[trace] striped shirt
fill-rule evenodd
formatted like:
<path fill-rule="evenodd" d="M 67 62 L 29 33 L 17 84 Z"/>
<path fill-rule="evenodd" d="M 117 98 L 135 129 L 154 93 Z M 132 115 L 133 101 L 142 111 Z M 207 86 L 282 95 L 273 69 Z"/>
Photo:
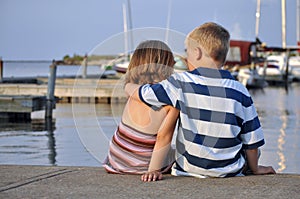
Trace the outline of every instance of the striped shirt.
<path fill-rule="evenodd" d="M 262 130 L 258 116 L 249 93 L 246 88 L 232 77 L 229 71 L 204 68 L 201 67 L 194 70 L 181 73 L 176 73 L 160 83 L 151 85 L 147 84 L 139 88 L 139 96 L 142 101 L 155 109 L 167 104 L 175 107 L 180 110 L 178 130 L 176 140 L 176 162 L 173 166 L 172 171 L 172 175 L 185 175 L 199 177 L 218 177 L 235 176 L 241 173 L 245 160 L 242 154 L 244 149 L 252 149 L 260 147 L 264 144 L 264 139 Z"/>
<path fill-rule="evenodd" d="M 133 128 L 126 125 L 121 121 L 119 125 L 113 136 L 112 140 L 110 144 L 108 155 L 105 161 L 103 166 L 107 172 L 119 174 L 123 173 L 136 174 L 141 174 L 147 172 L 151 158 L 151 157 L 156 140 L 156 135 L 149 134 L 145 134 L 136 130 Z"/>

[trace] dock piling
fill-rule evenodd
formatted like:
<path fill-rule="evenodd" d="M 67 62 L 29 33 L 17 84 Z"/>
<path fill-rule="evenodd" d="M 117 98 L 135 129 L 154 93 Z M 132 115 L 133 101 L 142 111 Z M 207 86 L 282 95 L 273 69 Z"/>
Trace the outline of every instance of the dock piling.
<path fill-rule="evenodd" d="M 3 61 L 1 57 L 0 58 L 0 83 L 4 82 L 3 81 Z"/>
<path fill-rule="evenodd" d="M 53 61 L 49 68 L 49 73 L 48 84 L 46 100 L 46 105 L 45 118 L 52 118 L 52 114 L 55 103 L 55 99 L 54 94 L 55 87 L 56 75 L 57 64 L 54 59 Z"/>
<path fill-rule="evenodd" d="M 84 56 L 83 65 L 82 78 L 85 79 L 86 79 L 87 75 L 87 66 L 88 62 L 87 64 L 88 60 L 88 56 L 86 55 Z"/>

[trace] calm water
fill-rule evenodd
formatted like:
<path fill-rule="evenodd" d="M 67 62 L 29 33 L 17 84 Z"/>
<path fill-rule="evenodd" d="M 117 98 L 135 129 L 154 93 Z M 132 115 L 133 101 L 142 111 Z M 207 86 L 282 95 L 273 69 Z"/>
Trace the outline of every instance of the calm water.
<path fill-rule="evenodd" d="M 11 61 L 5 62 L 4 60 L 3 77 L 6 78 L 29 77 L 43 77 L 48 76 L 49 70 L 49 66 L 50 66 L 52 62 L 51 61 L 47 62 L 48 61 L 40 62 L 23 62 Z M 57 68 L 57 76 L 72 76 L 81 75 L 82 73 L 82 67 L 78 65 L 74 66 L 59 65 Z M 99 70 L 99 66 L 89 66 L 87 69 L 87 75 L 95 75 L 99 74 L 99 75 L 103 72 Z"/>
<path fill-rule="evenodd" d="M 104 104 L 57 104 L 54 114 L 53 128 L 46 128 L 43 119 L 45 111 L 41 111 L 32 113 L 33 122 L 25 124 L 23 123 L 16 123 L 12 124 L 0 122 L 0 164 L 45 165 L 74 166 L 100 166 L 102 161 L 105 157 L 107 150 L 109 141 L 119 121 L 124 104 L 114 103 L 110 105 Z M 262 148 L 262 154 L 260 160 L 260 164 L 271 165 L 280 173 L 296 173 L 300 175 L 300 83 L 294 83 L 286 90 L 282 87 L 268 87 L 262 90 L 249 90 L 252 96 L 260 118 L 264 132 L 266 143 Z M 44 70 L 45 75 L 48 69 Z"/>
<path fill-rule="evenodd" d="M 287 92 L 284 88 L 268 87 L 263 90 L 254 90 L 250 92 L 252 94 L 264 131 L 266 143 L 262 148 L 262 155 L 259 163 L 271 165 L 279 172 L 286 173 L 296 173 L 300 174 L 300 84 L 293 83 L 289 88 Z"/>
<path fill-rule="evenodd" d="M 99 122 L 97 126 L 89 123 L 94 117 L 88 110 L 91 105 L 87 104 L 57 104 L 54 114 L 53 129 L 51 130 L 45 130 L 46 128 L 43 119 L 44 115 L 43 111 L 34 112 L 32 115 L 33 120 L 32 123 L 0 123 L 0 164 L 14 164 L 37 165 L 48 165 L 71 166 L 99 166 L 100 162 L 97 160 L 103 157 L 94 157 L 89 153 L 87 147 L 90 145 L 84 146 L 82 143 L 78 133 L 82 127 L 87 131 L 83 133 L 89 133 L 92 129 L 98 131 L 106 143 L 112 135 L 119 117 L 117 116 L 113 116 L 111 106 L 106 104 L 101 104 L 94 106 Z M 83 118 L 85 121 L 77 123 L 80 118 L 74 119 L 74 111 Z M 98 151 L 101 153 L 106 154 L 107 146 L 100 146 L 102 151 Z M 76 109 L 71 107 L 76 105 Z M 123 107 L 121 104 L 117 106 Z"/>

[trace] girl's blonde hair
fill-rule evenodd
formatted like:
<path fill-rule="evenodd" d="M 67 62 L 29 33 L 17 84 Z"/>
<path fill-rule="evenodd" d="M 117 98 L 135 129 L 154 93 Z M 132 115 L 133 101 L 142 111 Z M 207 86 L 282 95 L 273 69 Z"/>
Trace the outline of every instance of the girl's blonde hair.
<path fill-rule="evenodd" d="M 170 49 L 164 42 L 156 40 L 149 40 L 142 42 L 138 45 L 131 58 L 125 78 L 125 84 L 130 83 L 141 84 L 154 83 L 159 82 L 167 78 L 172 74 L 174 70 L 173 66 L 175 65 L 174 57 Z"/>

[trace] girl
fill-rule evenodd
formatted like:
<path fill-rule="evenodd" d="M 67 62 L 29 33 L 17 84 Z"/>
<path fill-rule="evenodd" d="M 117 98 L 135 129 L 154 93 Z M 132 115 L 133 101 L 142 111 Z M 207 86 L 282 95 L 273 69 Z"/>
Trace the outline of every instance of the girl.
<path fill-rule="evenodd" d="M 124 109 L 121 121 L 114 135 L 110 144 L 108 155 L 103 166 L 107 172 L 117 174 L 142 174 L 141 181 L 154 181 L 162 179 L 162 174 L 168 171 L 174 161 L 174 156 L 170 150 L 171 142 L 179 111 L 171 106 L 165 106 L 157 110 L 148 106 L 142 102 L 128 99 Z M 149 40 L 139 44 L 132 56 L 125 78 L 125 85 L 128 83 L 143 84 L 159 82 L 169 77 L 173 72 L 173 66 L 175 63 L 173 55 L 169 47 L 163 42 L 155 40 Z"/>

